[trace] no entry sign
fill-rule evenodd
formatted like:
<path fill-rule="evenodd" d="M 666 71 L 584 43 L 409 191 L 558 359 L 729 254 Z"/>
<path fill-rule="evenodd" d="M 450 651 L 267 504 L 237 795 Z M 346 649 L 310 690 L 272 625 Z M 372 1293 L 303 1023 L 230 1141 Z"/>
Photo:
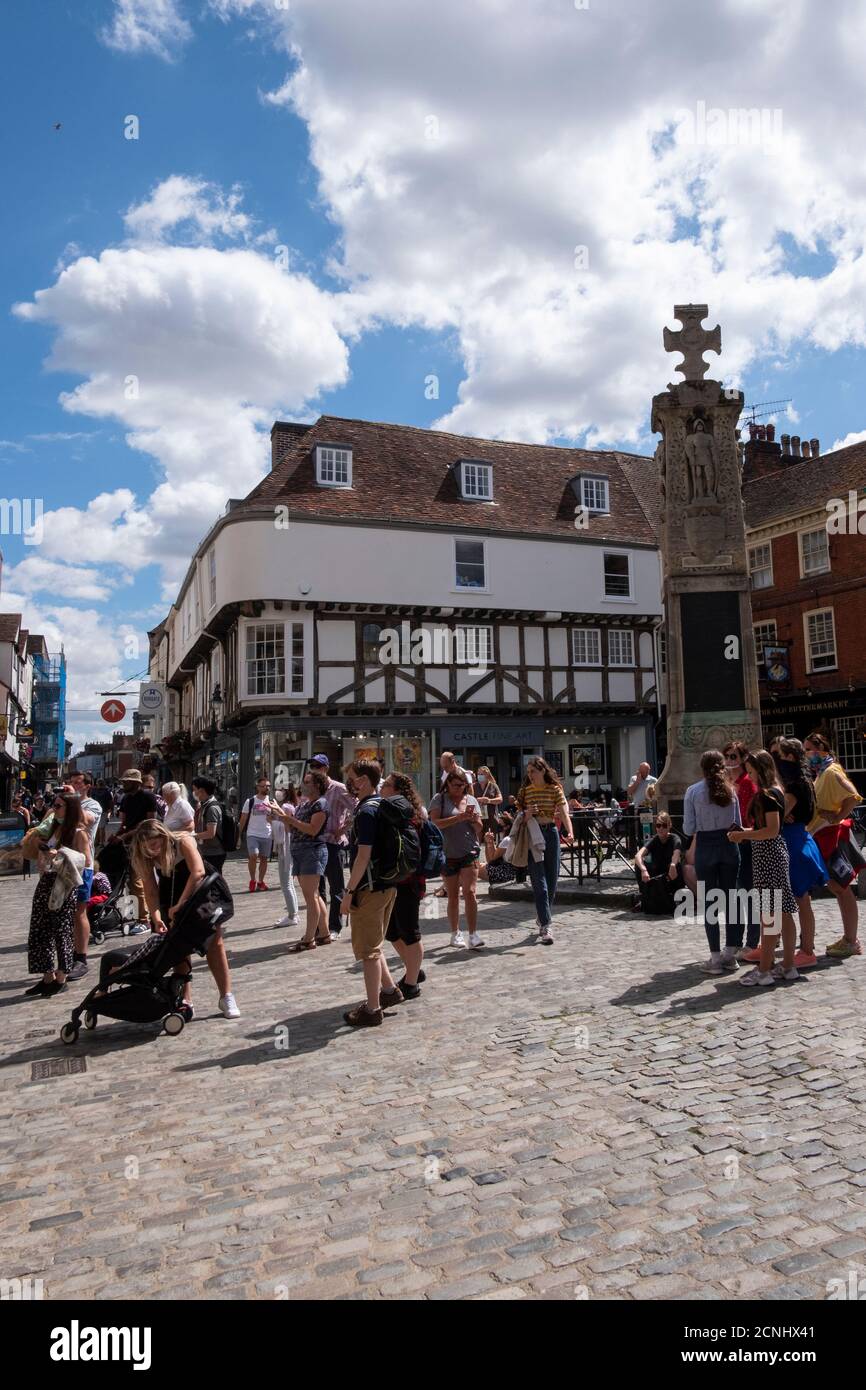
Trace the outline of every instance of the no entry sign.
<path fill-rule="evenodd" d="M 104 703 L 101 708 L 101 716 L 106 722 L 115 723 L 123 719 L 126 713 L 126 707 L 122 702 L 112 699 Z"/>

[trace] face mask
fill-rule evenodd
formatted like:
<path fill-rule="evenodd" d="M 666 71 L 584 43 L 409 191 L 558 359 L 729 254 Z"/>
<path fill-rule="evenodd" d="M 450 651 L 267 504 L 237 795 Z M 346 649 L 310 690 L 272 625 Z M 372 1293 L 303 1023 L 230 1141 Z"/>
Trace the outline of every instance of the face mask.
<path fill-rule="evenodd" d="M 789 761 L 781 760 L 777 763 L 777 768 L 782 784 L 787 785 L 798 780 L 798 769 L 797 764 Z"/>
<path fill-rule="evenodd" d="M 479 784 L 483 785 L 487 782 L 487 778 L 485 774 L 479 774 L 478 778 Z"/>
<path fill-rule="evenodd" d="M 819 753 L 811 753 L 809 756 L 809 763 L 812 768 L 816 768 L 820 766 L 823 760 L 823 755 Z"/>

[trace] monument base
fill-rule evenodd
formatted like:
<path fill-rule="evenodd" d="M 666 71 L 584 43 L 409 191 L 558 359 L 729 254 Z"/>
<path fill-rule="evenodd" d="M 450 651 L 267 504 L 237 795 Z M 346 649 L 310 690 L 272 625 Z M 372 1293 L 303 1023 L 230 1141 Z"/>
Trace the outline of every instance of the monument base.
<path fill-rule="evenodd" d="M 656 806 L 675 814 L 679 808 L 671 803 L 681 804 L 686 788 L 700 776 L 699 765 L 701 755 L 709 748 L 721 749 L 732 740 L 741 741 L 752 749 L 761 746 L 761 728 L 753 710 L 740 709 L 707 713 L 678 713 L 668 717 L 668 755 L 656 787 Z"/>

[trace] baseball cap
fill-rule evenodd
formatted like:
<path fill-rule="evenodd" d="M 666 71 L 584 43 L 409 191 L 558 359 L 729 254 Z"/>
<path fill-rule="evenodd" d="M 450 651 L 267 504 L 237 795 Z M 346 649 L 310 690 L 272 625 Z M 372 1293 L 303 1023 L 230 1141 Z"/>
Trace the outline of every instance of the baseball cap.
<path fill-rule="evenodd" d="M 326 768 L 329 767 L 329 760 L 327 756 L 323 754 L 313 755 L 310 761 L 311 765 L 321 766 Z"/>

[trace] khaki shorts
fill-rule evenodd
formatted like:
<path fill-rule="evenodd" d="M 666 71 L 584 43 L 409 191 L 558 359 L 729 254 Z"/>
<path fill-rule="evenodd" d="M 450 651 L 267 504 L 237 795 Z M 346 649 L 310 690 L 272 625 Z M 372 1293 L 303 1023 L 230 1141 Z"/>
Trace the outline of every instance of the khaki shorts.
<path fill-rule="evenodd" d="M 355 959 L 359 961 L 375 959 L 383 948 L 387 930 L 397 894 L 396 887 L 381 891 L 362 889 L 355 892 L 354 899 L 358 906 L 352 908 L 350 914 L 351 940 Z"/>

